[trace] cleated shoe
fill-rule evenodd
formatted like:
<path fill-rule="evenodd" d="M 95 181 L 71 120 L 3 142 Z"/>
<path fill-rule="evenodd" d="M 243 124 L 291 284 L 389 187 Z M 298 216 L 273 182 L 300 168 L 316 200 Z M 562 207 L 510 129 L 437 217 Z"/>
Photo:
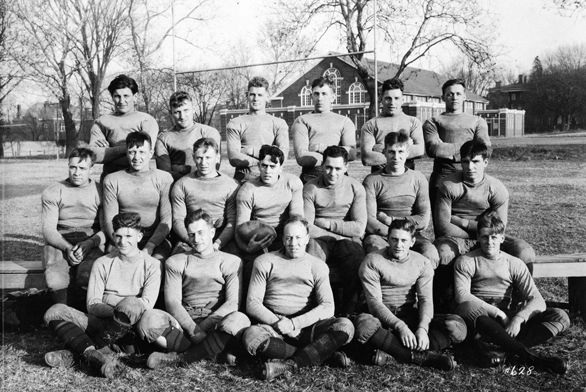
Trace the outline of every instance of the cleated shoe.
<path fill-rule="evenodd" d="M 332 355 L 328 360 L 328 364 L 333 367 L 344 368 L 351 366 L 352 362 L 351 360 L 345 352 L 339 351 L 335 351 Z"/>
<path fill-rule="evenodd" d="M 395 359 L 389 354 L 381 350 L 377 349 L 375 349 L 372 356 L 371 361 L 372 364 L 378 366 L 383 366 L 390 363 L 395 362 Z"/>
<path fill-rule="evenodd" d="M 98 350 L 94 349 L 86 350 L 83 355 L 90 367 L 98 371 L 103 377 L 110 378 L 116 378 L 124 367 L 108 347 L 103 348 Z"/>
<path fill-rule="evenodd" d="M 478 339 L 474 339 L 474 346 L 476 349 L 477 361 L 480 367 L 496 367 L 504 364 L 507 358 L 507 353 L 499 349 L 497 345 L 487 342 L 481 338 L 476 338 Z"/>
<path fill-rule="evenodd" d="M 175 352 L 164 353 L 155 351 L 148 356 L 147 363 L 147 367 L 151 369 L 157 369 L 169 366 L 179 365 L 181 362 L 181 358 L 179 354 Z"/>
<path fill-rule="evenodd" d="M 261 379 L 269 381 L 277 377 L 286 373 L 295 371 L 297 368 L 297 364 L 292 360 L 282 360 L 278 361 L 265 362 L 262 366 L 260 377 Z"/>
<path fill-rule="evenodd" d="M 51 367 L 61 367 L 68 368 L 73 366 L 75 362 L 74 356 L 72 352 L 68 350 L 64 349 L 65 350 L 60 350 L 48 352 L 45 354 L 44 359 L 46 364 Z"/>
<path fill-rule="evenodd" d="M 420 365 L 424 366 L 431 367 L 441 370 L 449 371 L 453 370 L 456 366 L 456 362 L 451 356 L 442 354 L 432 351 L 415 351 L 413 350 L 411 354 L 412 358 L 411 362 Z"/>
<path fill-rule="evenodd" d="M 531 349 L 527 349 L 524 356 L 526 361 L 531 363 L 537 367 L 544 370 L 548 370 L 554 373 L 558 374 L 562 374 L 566 373 L 568 366 L 567 361 L 562 358 L 554 356 L 549 356 L 537 353 Z"/>

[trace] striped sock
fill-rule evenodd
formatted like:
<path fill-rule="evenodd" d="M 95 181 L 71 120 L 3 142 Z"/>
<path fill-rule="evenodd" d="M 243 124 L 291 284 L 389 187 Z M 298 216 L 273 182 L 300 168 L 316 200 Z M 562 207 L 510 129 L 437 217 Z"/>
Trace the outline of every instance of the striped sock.
<path fill-rule="evenodd" d="M 180 353 L 186 351 L 190 347 L 191 343 L 189 339 L 187 339 L 181 330 L 174 327 L 168 327 L 162 334 L 161 336 L 164 337 L 167 343 L 167 352 L 176 352 Z"/>
<path fill-rule="evenodd" d="M 63 340 L 66 346 L 76 353 L 81 354 L 89 347 L 93 346 L 94 344 L 81 328 L 70 322 L 59 320 L 49 321 L 49 326 L 59 338 Z"/>
<path fill-rule="evenodd" d="M 204 340 L 199 344 L 192 346 L 186 351 L 184 353 L 184 358 L 187 363 L 205 359 L 210 359 L 215 361 L 217 357 L 226 347 L 233 337 L 225 332 L 216 330 L 208 334 Z"/>
<path fill-rule="evenodd" d="M 400 341 L 394 334 L 392 331 L 385 329 L 381 327 L 375 333 L 368 342 L 370 344 L 374 347 L 380 349 L 391 355 L 397 359 L 404 362 L 411 362 L 411 350 L 402 345 Z"/>

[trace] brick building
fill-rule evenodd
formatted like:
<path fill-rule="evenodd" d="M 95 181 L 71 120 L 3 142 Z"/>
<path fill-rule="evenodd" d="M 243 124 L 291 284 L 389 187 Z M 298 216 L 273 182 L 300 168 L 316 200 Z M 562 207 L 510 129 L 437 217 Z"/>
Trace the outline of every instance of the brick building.
<path fill-rule="evenodd" d="M 311 82 L 321 76 L 334 78 L 336 86 L 336 98 L 333 108 L 333 112 L 348 116 L 356 125 L 358 129 L 371 117 L 369 113 L 370 98 L 357 73 L 356 67 L 347 56 L 325 58 L 317 61 L 307 72 L 273 95 L 267 112 L 284 119 L 290 126 L 297 116 L 313 111 L 313 107 L 311 91 Z M 441 99 L 441 86 L 446 79 L 433 71 L 409 67 L 403 71 L 401 78 L 405 85 L 403 110 L 408 114 L 417 117 L 423 121 L 443 111 L 445 107 Z M 471 113 L 485 109 L 489 101 L 473 93 L 468 93 L 464 111 Z M 397 65 L 384 62 L 378 62 L 378 76 L 379 88 L 383 81 L 396 75 Z M 224 133 L 227 122 L 231 119 L 247 112 L 247 109 L 222 109 L 220 113 L 220 128 Z M 366 59 L 368 69 L 374 70 L 374 61 Z M 371 72 L 371 82 L 374 83 L 374 72 Z"/>

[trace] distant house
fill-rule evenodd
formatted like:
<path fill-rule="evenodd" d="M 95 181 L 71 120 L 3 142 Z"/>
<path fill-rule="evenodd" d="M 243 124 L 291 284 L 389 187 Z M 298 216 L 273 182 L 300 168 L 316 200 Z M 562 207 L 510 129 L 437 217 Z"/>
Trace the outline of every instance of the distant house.
<path fill-rule="evenodd" d="M 488 106 L 489 109 L 498 109 L 505 108 L 510 109 L 525 110 L 527 109 L 528 99 L 531 93 L 531 84 L 529 83 L 527 75 L 520 74 L 518 78 L 518 82 L 512 84 L 504 85 L 500 82 L 496 82 L 495 87 L 489 89 L 488 98 L 490 102 Z"/>
<path fill-rule="evenodd" d="M 276 116 L 282 117 L 290 126 L 297 116 L 313 111 L 311 89 L 311 82 L 321 76 L 334 78 L 336 86 L 336 99 L 332 111 L 350 117 L 359 129 L 370 117 L 368 110 L 371 97 L 358 76 L 356 67 L 346 55 L 319 60 L 305 73 L 273 95 L 268 112 Z M 417 68 L 407 67 L 400 76 L 405 85 L 403 110 L 408 114 L 412 115 L 424 120 L 442 112 L 445 108 L 444 104 L 441 99 L 441 87 L 446 78 L 432 71 Z M 465 112 L 474 113 L 479 110 L 484 110 L 488 104 L 487 100 L 473 93 L 468 93 L 464 108 Z M 379 88 L 384 80 L 391 78 L 396 74 L 397 65 L 384 62 L 378 62 L 378 78 Z M 233 118 L 247 112 L 247 109 L 220 110 L 222 132 L 228 121 Z M 367 66 L 371 71 L 371 82 L 374 83 L 374 60 L 366 59 Z"/>

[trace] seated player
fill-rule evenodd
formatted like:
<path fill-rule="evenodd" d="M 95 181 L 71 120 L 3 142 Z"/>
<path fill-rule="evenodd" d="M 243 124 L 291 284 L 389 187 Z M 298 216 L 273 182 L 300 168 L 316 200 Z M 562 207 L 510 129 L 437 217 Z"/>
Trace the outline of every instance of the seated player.
<path fill-rule="evenodd" d="M 480 247 L 456 259 L 454 270 L 455 299 L 458 304 L 457 313 L 466 320 L 470 332 L 469 336 L 475 338 L 476 346 L 475 354 L 483 356 L 487 365 L 499 365 L 505 358 L 497 352 L 490 352 L 485 341 L 491 342 L 507 353 L 518 355 L 523 363 L 558 373 L 566 373 L 568 363 L 562 358 L 538 354 L 530 348 L 543 343 L 567 329 L 570 324 L 569 316 L 561 309 L 547 308 L 544 300 L 537 288 L 525 263 L 519 259 L 504 252 L 500 249 L 505 240 L 505 224 L 496 212 L 489 212 L 480 216 L 477 228 L 477 236 Z"/>
<path fill-rule="evenodd" d="M 169 173 L 156 169 L 150 169 L 149 162 L 153 153 L 150 137 L 146 133 L 138 132 L 133 132 L 126 137 L 127 157 L 130 164 L 129 168 L 106 176 L 103 185 L 104 211 L 105 230 L 113 242 L 111 221 L 112 217 L 121 212 L 135 212 L 141 216 L 141 221 L 144 226 L 144 233 L 138 247 L 161 261 L 169 255 L 171 248 L 166 238 L 170 231 L 172 222 L 172 215 L 169 197 L 169 192 L 173 179 Z"/>
<path fill-rule="evenodd" d="M 421 231 L 426 228 L 430 220 L 431 212 L 427 180 L 421 172 L 406 168 L 406 161 L 409 154 L 409 137 L 405 131 L 389 133 L 384 140 L 385 144 L 384 153 L 386 160 L 386 165 L 381 171 L 368 175 L 363 182 L 366 192 L 366 202 L 368 217 L 366 230 L 367 235 L 364 241 L 364 248 L 367 253 L 378 250 L 382 250 L 388 246 L 387 240 L 390 224 L 395 220 L 404 218 L 414 223 L 416 229 L 414 250 L 428 258 L 435 270 L 439 262 L 438 252 L 433 243 L 422 235 Z"/>
<path fill-rule="evenodd" d="M 100 227 L 102 197 L 99 184 L 90 178 L 95 157 L 91 150 L 79 147 L 70 153 L 68 161 L 68 178 L 50 186 L 42 192 L 42 230 L 46 244 L 43 248 L 43 263 L 45 270 L 45 279 L 54 302 L 69 304 L 75 307 L 84 306 L 73 301 L 86 295 L 79 289 L 87 287 L 90 272 L 94 261 L 103 254 L 105 236 Z"/>
<path fill-rule="evenodd" d="M 219 146 L 215 139 L 208 138 L 202 138 L 193 143 L 193 159 L 196 171 L 179 179 L 173 186 L 171 192 L 171 202 L 173 214 L 173 232 L 180 241 L 174 249 L 174 253 L 190 250 L 188 235 L 184 221 L 189 213 L 198 209 L 202 209 L 210 214 L 216 225 L 215 236 L 213 246 L 215 250 L 221 249 L 230 253 L 235 253 L 234 234 L 234 227 L 236 215 L 235 199 L 238 188 L 238 183 L 216 169 L 221 159 Z"/>
<path fill-rule="evenodd" d="M 385 146 L 384 139 L 390 133 L 396 133 L 402 130 L 407 131 L 409 136 L 408 143 L 408 155 L 405 164 L 409 169 L 415 169 L 414 159 L 424 156 L 424 143 L 422 125 L 420 120 L 415 117 L 409 116 L 404 113 L 402 108 L 403 100 L 403 92 L 404 86 L 402 81 L 396 77 L 383 82 L 381 90 L 381 95 L 382 109 L 381 116 L 371 119 L 362 126 L 361 131 L 361 157 L 363 165 L 372 167 L 371 172 L 375 172 L 383 168 L 387 162 L 384 152 Z"/>
<path fill-rule="evenodd" d="M 282 361 L 270 361 L 263 364 L 260 375 L 262 379 L 270 380 L 288 371 L 293 371 L 301 367 L 318 365 L 328 359 L 340 348 L 352 340 L 354 329 L 352 323 L 346 318 L 334 318 L 333 294 L 329 283 L 328 266 L 321 260 L 306 253 L 305 249 L 309 240 L 308 222 L 299 217 L 292 217 L 285 226 L 283 237 L 284 248 L 280 251 L 271 252 L 260 256 L 255 260 L 246 303 L 247 313 L 257 324 L 246 329 L 243 335 L 243 343 L 249 353 L 265 359 L 278 359 Z"/>
<path fill-rule="evenodd" d="M 113 252 L 97 259 L 92 268 L 87 292 L 87 314 L 63 304 L 54 304 L 44 315 L 45 322 L 65 344 L 68 349 L 45 353 L 45 362 L 52 367 L 72 367 L 77 357 L 81 357 L 103 376 L 109 378 L 116 377 L 122 366 L 108 345 L 115 343 L 139 323 L 145 310 L 152 309 L 158 296 L 161 278 L 160 262 L 138 249 L 138 244 L 142 236 L 140 217 L 137 213 L 122 213 L 114 217 L 112 224 L 116 248 Z M 140 328 L 136 328 L 140 337 L 144 338 Z"/>
<path fill-rule="evenodd" d="M 191 96 L 186 91 L 177 91 L 170 96 L 169 103 L 169 108 L 174 127 L 159 134 L 155 144 L 155 156 L 157 169 L 169 172 L 176 181 L 183 176 L 194 171 L 195 167 L 195 163 L 192 158 L 193 156 L 192 145 L 198 140 L 205 137 L 213 139 L 220 146 L 221 138 L 220 133 L 213 127 L 195 122 L 193 105 Z"/>
<path fill-rule="evenodd" d="M 146 311 L 141 322 L 142 333 L 149 342 L 153 342 L 168 353 L 155 352 L 150 355 L 147 361 L 147 366 L 153 369 L 180 362 L 191 362 L 203 359 L 216 359 L 234 337 L 239 339 L 243 330 L 251 325 L 248 317 L 238 311 L 241 288 L 241 261 L 238 257 L 216 250 L 213 245 L 214 229 L 212 217 L 203 210 L 199 209 L 189 213 L 185 219 L 185 223 L 192 248 L 189 252 L 174 255 L 167 259 L 165 270 L 165 307 L 167 311 L 155 309 Z"/>
<path fill-rule="evenodd" d="M 356 331 L 355 340 L 370 349 L 378 350 L 373 357 L 373 362 L 379 363 L 386 353 L 402 362 L 418 364 L 444 370 L 453 370 L 456 364 L 453 358 L 437 352 L 453 344 L 463 341 L 466 337 L 466 325 L 460 316 L 450 314 L 434 315 L 432 292 L 433 270 L 429 260 L 410 249 L 415 242 L 415 224 L 407 219 L 398 219 L 391 222 L 388 238 L 389 246 L 383 250 L 367 254 L 359 272 L 370 314 L 362 313 L 354 321 Z"/>
<path fill-rule="evenodd" d="M 446 176 L 459 171 L 458 164 L 461 160 L 459 154 L 460 147 L 466 142 L 475 139 L 480 140 L 490 147 L 490 140 L 486 121 L 481 117 L 464 112 L 464 106 L 466 99 L 466 93 L 465 82 L 461 79 L 451 79 L 442 84 L 442 99 L 445 103 L 445 112 L 426 121 L 423 125 L 423 132 L 426 153 L 429 157 L 434 158 L 433 170 L 429 180 L 431 204 L 433 210 L 436 204 L 435 198 L 442 181 Z"/>
<path fill-rule="evenodd" d="M 285 159 L 283 153 L 278 147 L 265 145 L 259 151 L 259 166 L 260 176 L 253 180 L 245 182 L 237 193 L 236 202 L 236 227 L 235 238 L 245 263 L 244 270 L 245 286 L 247 281 L 247 268 L 251 268 L 251 262 L 264 247 L 274 251 L 282 245 L 280 240 L 283 226 L 289 216 L 298 215 L 303 215 L 302 182 L 296 177 L 281 170 Z M 248 224 L 249 221 L 255 221 L 255 225 Z M 252 231 L 244 230 L 252 226 Z"/>
<path fill-rule="evenodd" d="M 272 145 L 279 148 L 287 159 L 289 148 L 288 126 L 284 120 L 271 115 L 266 112 L 266 107 L 269 100 L 269 83 L 264 77 L 254 77 L 249 81 L 247 97 L 250 112 L 230 120 L 226 127 L 226 139 L 229 162 L 235 169 L 234 178 L 241 182 L 254 179 L 259 175 L 258 164 L 260 147 L 264 145 Z"/>
<path fill-rule="evenodd" d="M 149 135 L 152 141 L 156 141 L 159 130 L 156 120 L 149 114 L 135 110 L 138 91 L 138 86 L 135 80 L 125 75 L 119 75 L 110 82 L 108 90 L 114 103 L 114 112 L 110 114 L 105 114 L 96 119 L 90 131 L 91 132 L 89 146 L 97 156 L 96 162 L 104 164 L 103 168 L 102 179 L 109 174 L 129 167 L 126 152 L 125 140 L 130 132 L 143 132 Z"/>
<path fill-rule="evenodd" d="M 434 214 L 435 243 L 440 257 L 440 265 L 436 270 L 434 281 L 434 298 L 437 307 L 443 311 L 453 310 L 453 261 L 457 256 L 467 253 L 478 246 L 477 237 L 477 217 L 487 210 L 495 211 L 506 226 L 509 200 L 509 194 L 502 182 L 495 178 L 485 174 L 490 152 L 488 147 L 483 141 L 475 139 L 464 143 L 460 149 L 460 154 L 463 172 L 454 173 L 446 178 L 440 186 L 437 197 L 436 208 Z M 535 253 L 532 247 L 523 240 L 507 236 L 502 246 L 504 251 L 522 260 L 527 264 L 533 263 L 535 259 Z"/>
<path fill-rule="evenodd" d="M 329 146 L 334 145 L 344 147 L 348 152 L 350 161 L 355 160 L 356 136 L 356 127 L 349 118 L 331 111 L 333 103 L 335 99 L 333 82 L 326 78 L 322 77 L 312 81 L 312 97 L 314 105 L 314 112 L 305 114 L 296 118 L 291 127 L 290 133 L 292 135 L 297 163 L 302 167 L 301 179 L 303 183 L 317 177 L 322 172 L 323 152 Z"/>
<path fill-rule="evenodd" d="M 356 180 L 345 175 L 348 168 L 348 154 L 345 148 L 337 146 L 329 146 L 323 152 L 323 172 L 316 178 L 311 180 L 305 184 L 303 190 L 304 214 L 309 223 L 310 241 L 307 252 L 325 261 L 331 268 L 335 268 L 340 271 L 343 284 L 343 296 L 341 304 L 336 304 L 336 311 L 340 314 L 348 314 L 352 313 L 356 304 L 360 285 L 357 274 L 359 266 L 364 257 L 364 252 L 361 242 L 366 225 L 366 213 L 365 192 L 363 186 Z"/>

